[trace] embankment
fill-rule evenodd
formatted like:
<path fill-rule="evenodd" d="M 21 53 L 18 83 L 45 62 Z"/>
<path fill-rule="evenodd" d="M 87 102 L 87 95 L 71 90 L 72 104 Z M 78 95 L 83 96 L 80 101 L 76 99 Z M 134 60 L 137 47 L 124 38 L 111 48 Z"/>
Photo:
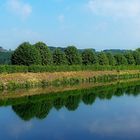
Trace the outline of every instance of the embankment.
<path fill-rule="evenodd" d="M 52 72 L 36 73 L 12 73 L 8 74 L 4 73 L 0 74 L 0 89 L 3 90 L 12 90 L 22 88 L 32 88 L 39 87 L 58 86 L 62 86 L 79 84 L 84 83 L 94 83 L 109 82 L 126 79 L 140 78 L 140 70 L 114 70 L 110 71 L 80 71 L 62 72 L 58 72 L 50 73 Z"/>

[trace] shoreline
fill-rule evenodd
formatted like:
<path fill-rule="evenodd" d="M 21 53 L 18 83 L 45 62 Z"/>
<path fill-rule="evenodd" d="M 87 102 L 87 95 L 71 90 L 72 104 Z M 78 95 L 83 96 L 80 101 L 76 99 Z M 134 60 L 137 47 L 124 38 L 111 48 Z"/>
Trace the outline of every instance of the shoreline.
<path fill-rule="evenodd" d="M 46 87 L 53 86 L 55 87 L 72 85 L 88 83 L 93 83 L 112 82 L 118 80 L 129 79 L 140 78 L 140 71 L 138 70 L 122 70 L 116 71 L 118 70 L 114 70 L 110 71 L 80 71 L 62 72 L 57 72 L 49 73 L 51 72 L 37 73 L 22 73 L 0 74 L 0 91 L 9 90 L 24 89 Z"/>
<path fill-rule="evenodd" d="M 36 96 L 42 95 L 55 94 L 68 91 L 81 90 L 85 90 L 87 89 L 105 86 L 116 85 L 118 84 L 138 82 L 140 81 L 139 77 L 138 79 L 133 79 L 121 80 L 117 80 L 112 82 L 98 83 L 89 83 L 79 84 L 71 86 L 69 86 L 63 87 L 65 86 L 56 87 L 52 86 L 44 88 L 38 88 L 24 89 L 20 89 L 13 91 L 7 91 L 7 90 L 2 92 L 0 95 L 0 100 L 16 99 L 25 97 Z"/>

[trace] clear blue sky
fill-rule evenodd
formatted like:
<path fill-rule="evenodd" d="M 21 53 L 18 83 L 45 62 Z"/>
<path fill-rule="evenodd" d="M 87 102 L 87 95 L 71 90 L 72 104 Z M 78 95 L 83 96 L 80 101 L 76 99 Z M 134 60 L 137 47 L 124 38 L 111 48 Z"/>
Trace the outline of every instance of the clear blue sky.
<path fill-rule="evenodd" d="M 114 48 L 123 49 L 134 49 L 140 47 L 140 0 L 0 0 L 0 45 L 8 49 L 13 49 L 17 47 L 21 42 L 28 41 L 32 43 L 39 41 L 44 41 L 47 45 L 56 46 L 60 46 L 65 47 L 69 45 L 74 45 L 80 48 L 94 48 L 98 50 Z"/>

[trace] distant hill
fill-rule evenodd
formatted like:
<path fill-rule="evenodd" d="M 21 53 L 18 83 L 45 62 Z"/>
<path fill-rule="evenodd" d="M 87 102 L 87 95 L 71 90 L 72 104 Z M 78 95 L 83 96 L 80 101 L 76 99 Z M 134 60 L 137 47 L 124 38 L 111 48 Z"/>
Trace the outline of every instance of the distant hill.
<path fill-rule="evenodd" d="M 66 48 L 60 47 L 48 46 L 49 48 L 52 52 L 57 48 L 58 48 L 62 51 L 66 50 L 64 49 Z"/>
<path fill-rule="evenodd" d="M 7 50 L 0 46 L 0 64 L 10 64 L 11 63 L 11 59 L 12 51 Z"/>
<path fill-rule="evenodd" d="M 7 52 L 7 50 L 0 46 L 0 52 Z"/>
<path fill-rule="evenodd" d="M 66 48 L 60 47 L 48 46 L 52 52 L 57 48 L 58 48 L 62 51 L 66 50 L 64 49 Z M 83 49 L 78 49 L 79 52 L 83 52 L 85 50 Z M 94 51 L 93 52 L 97 51 L 96 50 L 91 48 L 88 48 Z"/>
<path fill-rule="evenodd" d="M 126 50 L 122 49 L 123 50 L 119 49 L 107 49 L 102 51 L 106 53 L 119 54 L 117 53 L 121 54 L 119 53 L 124 53 L 130 50 Z M 62 47 L 60 47 L 48 46 L 52 52 L 57 48 L 58 48 L 63 51 L 66 49 Z M 83 52 L 85 50 L 83 49 L 79 49 L 78 48 L 79 52 Z M 96 52 L 96 50 L 91 48 L 88 48 L 94 51 L 92 52 Z"/>
<path fill-rule="evenodd" d="M 116 49 L 106 49 L 108 50 L 104 50 L 102 51 L 106 53 L 119 54 L 117 53 L 121 54 L 119 53 L 124 53 L 130 50 L 126 50 Z"/>

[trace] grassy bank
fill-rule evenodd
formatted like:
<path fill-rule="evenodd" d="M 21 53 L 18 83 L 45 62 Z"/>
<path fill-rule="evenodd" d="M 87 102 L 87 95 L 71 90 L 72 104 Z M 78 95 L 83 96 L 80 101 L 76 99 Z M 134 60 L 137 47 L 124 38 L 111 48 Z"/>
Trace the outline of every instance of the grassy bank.
<path fill-rule="evenodd" d="M 138 70 L 113 70 L 111 71 L 80 71 L 62 72 L 56 72 L 52 73 L 48 72 L 40 73 L 14 73 L 8 74 L 4 73 L 0 75 L 0 90 L 13 90 L 23 88 L 31 88 L 40 87 L 59 86 L 63 86 L 79 84 L 84 83 L 94 83 L 111 82 L 113 81 L 127 79 L 140 78 L 140 71 Z"/>

